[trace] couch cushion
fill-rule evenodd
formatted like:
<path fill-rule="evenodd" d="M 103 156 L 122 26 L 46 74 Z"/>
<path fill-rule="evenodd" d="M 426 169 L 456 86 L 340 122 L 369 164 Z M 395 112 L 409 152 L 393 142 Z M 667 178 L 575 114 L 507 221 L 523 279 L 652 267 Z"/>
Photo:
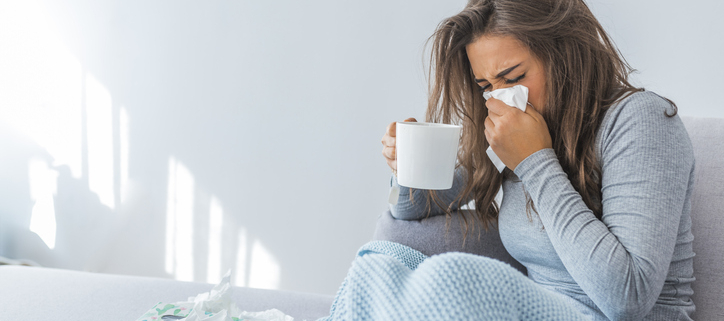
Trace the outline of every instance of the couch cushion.
<path fill-rule="evenodd" d="M 470 223 L 474 219 L 471 211 L 464 210 L 454 212 L 446 227 L 446 215 L 435 216 L 420 220 L 407 221 L 394 219 L 388 210 L 379 216 L 376 228 L 372 240 L 383 240 L 401 243 L 419 251 L 428 256 L 448 252 L 464 252 L 494 258 L 509 264 L 525 274 L 525 268 L 509 255 L 503 246 L 495 224 L 487 232 L 478 228 L 469 232 L 463 245 L 463 217 Z"/>
<path fill-rule="evenodd" d="M 702 320 L 722 320 L 724 316 L 724 142 L 724 119 L 681 117 L 692 141 L 696 161 L 694 190 L 692 196 L 692 232 L 694 236 L 693 249 L 696 255 L 693 262 L 696 280 L 692 285 L 694 292 L 693 300 L 696 305 L 695 319 Z"/>

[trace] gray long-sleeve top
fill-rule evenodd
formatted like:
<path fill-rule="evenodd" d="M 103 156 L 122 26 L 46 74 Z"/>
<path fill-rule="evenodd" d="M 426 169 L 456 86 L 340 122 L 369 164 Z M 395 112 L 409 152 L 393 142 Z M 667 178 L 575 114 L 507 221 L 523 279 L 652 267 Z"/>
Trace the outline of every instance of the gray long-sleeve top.
<path fill-rule="evenodd" d="M 693 257 L 690 211 L 694 168 L 693 150 L 687 132 L 678 116 L 668 117 L 664 113 L 673 111 L 668 102 L 652 92 L 640 92 L 632 95 L 609 109 L 597 134 L 596 149 L 602 169 L 603 218 L 598 221 L 571 184 L 552 149 L 541 150 L 526 158 L 513 172 L 506 168 L 498 226 L 503 244 L 511 255 L 527 268 L 529 278 L 564 298 L 594 320 L 689 320 L 695 306 L 692 301 Z M 392 183 L 400 189 L 399 203 L 390 207 L 394 217 L 400 219 L 418 219 L 427 215 L 425 195 L 422 190 L 413 190 L 415 203 L 409 201 L 410 189 L 398 186 L 394 178 Z M 452 200 L 463 188 L 466 176 L 459 168 L 452 189 L 437 192 L 443 199 Z M 532 221 L 526 213 L 526 190 L 538 211 L 531 213 Z M 442 214 L 442 210 L 433 204 L 432 216 Z"/>

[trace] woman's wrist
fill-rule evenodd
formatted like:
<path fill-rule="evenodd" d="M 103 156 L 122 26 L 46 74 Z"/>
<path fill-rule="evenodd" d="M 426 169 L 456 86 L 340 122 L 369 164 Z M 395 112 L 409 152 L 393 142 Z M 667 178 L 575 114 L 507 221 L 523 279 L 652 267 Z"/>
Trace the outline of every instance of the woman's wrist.
<path fill-rule="evenodd" d="M 530 155 L 524 159 L 512 170 L 521 180 L 531 172 L 536 170 L 534 169 L 540 164 L 550 159 L 557 159 L 555 152 L 552 148 L 544 148 Z"/>

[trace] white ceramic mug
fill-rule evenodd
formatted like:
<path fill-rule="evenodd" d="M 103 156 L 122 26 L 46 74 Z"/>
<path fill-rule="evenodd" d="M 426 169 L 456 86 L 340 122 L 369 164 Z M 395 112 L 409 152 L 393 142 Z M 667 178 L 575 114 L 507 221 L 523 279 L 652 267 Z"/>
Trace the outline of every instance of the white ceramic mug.
<path fill-rule="evenodd" d="M 452 188 L 459 142 L 462 126 L 446 124 L 417 122 L 397 122 L 396 129 L 397 180 L 400 185 L 412 188 L 435 190 L 443 190 Z"/>

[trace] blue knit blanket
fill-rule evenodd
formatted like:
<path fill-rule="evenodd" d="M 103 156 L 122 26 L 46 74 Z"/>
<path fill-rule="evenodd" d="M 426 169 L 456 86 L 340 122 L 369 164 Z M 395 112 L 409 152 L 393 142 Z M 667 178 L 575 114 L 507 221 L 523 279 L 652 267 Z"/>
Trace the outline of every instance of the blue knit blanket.
<path fill-rule="evenodd" d="M 539 286 L 518 271 L 503 262 L 476 255 L 454 252 L 429 257 L 409 247 L 396 243 L 384 241 L 373 241 L 365 245 L 359 250 L 331 308 L 330 316 L 318 320 L 555 320 L 587 320 L 583 315 L 553 293 Z"/>

